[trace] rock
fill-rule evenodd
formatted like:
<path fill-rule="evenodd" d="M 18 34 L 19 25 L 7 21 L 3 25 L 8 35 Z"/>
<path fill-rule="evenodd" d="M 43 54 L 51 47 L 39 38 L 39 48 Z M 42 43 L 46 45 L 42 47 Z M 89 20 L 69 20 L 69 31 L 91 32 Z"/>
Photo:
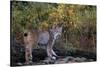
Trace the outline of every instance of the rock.
<path fill-rule="evenodd" d="M 74 57 L 70 56 L 67 57 L 63 59 L 66 61 L 67 64 L 69 61 L 73 61 Z"/>
<path fill-rule="evenodd" d="M 20 66 L 24 64 L 20 63 L 17 63 L 17 65 L 19 65 Z"/>
<path fill-rule="evenodd" d="M 55 60 L 52 59 L 47 57 L 44 61 L 43 59 L 43 63 L 48 64 L 54 64 Z"/>
<path fill-rule="evenodd" d="M 55 64 L 62 64 L 67 62 L 63 60 L 62 60 L 60 61 L 56 61 Z"/>
<path fill-rule="evenodd" d="M 83 62 L 87 60 L 85 57 L 82 57 L 81 60 Z"/>
<path fill-rule="evenodd" d="M 74 62 L 81 62 L 81 58 L 77 57 L 73 59 L 76 61 Z"/>
<path fill-rule="evenodd" d="M 70 63 L 75 62 L 74 59 L 74 57 L 70 56 L 65 57 L 67 58 L 61 58 L 54 63 L 58 64 L 65 63 Z"/>
<path fill-rule="evenodd" d="M 89 59 L 88 62 L 90 62 L 95 61 L 93 59 Z"/>
<path fill-rule="evenodd" d="M 74 60 L 70 60 L 72 61 L 68 61 L 67 63 L 75 63 L 77 61 Z"/>

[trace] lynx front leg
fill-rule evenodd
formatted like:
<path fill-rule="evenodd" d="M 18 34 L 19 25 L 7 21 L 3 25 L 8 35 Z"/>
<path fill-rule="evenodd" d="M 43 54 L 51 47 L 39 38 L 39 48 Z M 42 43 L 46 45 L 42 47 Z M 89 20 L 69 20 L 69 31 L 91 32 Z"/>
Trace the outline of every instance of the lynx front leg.
<path fill-rule="evenodd" d="M 51 41 L 49 45 L 48 43 L 47 49 L 47 53 L 48 57 L 54 60 L 56 60 L 56 56 L 57 56 L 55 52 L 53 50 L 53 48 L 52 50 L 55 40 L 52 41 L 52 43 Z"/>
<path fill-rule="evenodd" d="M 51 49 L 50 49 L 52 56 L 52 58 L 56 60 L 57 55 L 54 51 L 53 48 L 55 41 L 55 40 L 54 38 L 51 45 Z"/>
<path fill-rule="evenodd" d="M 51 48 L 47 46 L 47 54 L 49 58 L 52 58 L 52 55 Z"/>
<path fill-rule="evenodd" d="M 53 48 L 51 51 L 53 56 L 57 57 L 58 55 L 54 52 Z"/>
<path fill-rule="evenodd" d="M 54 60 L 56 60 L 57 55 L 53 50 L 51 46 L 47 48 L 47 53 L 48 57 Z"/>

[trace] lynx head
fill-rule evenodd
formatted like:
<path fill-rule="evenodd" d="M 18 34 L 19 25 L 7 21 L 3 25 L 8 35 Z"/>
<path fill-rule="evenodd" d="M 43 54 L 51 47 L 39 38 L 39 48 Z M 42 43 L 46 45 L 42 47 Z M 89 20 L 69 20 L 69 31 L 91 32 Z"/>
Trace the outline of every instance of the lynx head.
<path fill-rule="evenodd" d="M 62 27 L 63 27 L 61 23 L 55 25 L 53 25 L 51 29 L 50 28 L 50 32 L 54 35 L 53 36 L 54 39 L 58 39 L 61 35 L 62 31 Z"/>

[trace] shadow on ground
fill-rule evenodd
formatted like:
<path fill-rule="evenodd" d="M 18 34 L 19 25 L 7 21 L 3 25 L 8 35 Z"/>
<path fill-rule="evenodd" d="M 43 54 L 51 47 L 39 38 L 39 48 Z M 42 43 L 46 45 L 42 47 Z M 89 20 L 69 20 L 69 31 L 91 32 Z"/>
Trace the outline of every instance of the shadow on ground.
<path fill-rule="evenodd" d="M 59 55 L 58 59 L 49 63 L 43 62 L 47 60 L 44 59 L 47 57 L 46 51 L 43 49 L 33 49 L 33 54 L 32 52 L 33 57 L 33 61 L 32 59 L 33 63 L 29 65 L 38 65 L 53 64 L 58 64 L 67 63 L 82 62 L 91 62 L 96 61 L 96 54 L 88 52 L 81 51 L 77 50 L 74 52 L 67 51 L 67 52 L 63 50 L 64 51 L 57 49 L 53 50 L 57 53 L 58 57 Z M 25 61 L 25 57 L 24 56 L 25 54 L 24 49 L 25 51 L 24 46 L 21 46 L 20 44 L 12 42 L 14 43 L 11 45 L 11 64 L 9 65 L 14 66 L 24 66 L 25 64 L 24 65 Z"/>

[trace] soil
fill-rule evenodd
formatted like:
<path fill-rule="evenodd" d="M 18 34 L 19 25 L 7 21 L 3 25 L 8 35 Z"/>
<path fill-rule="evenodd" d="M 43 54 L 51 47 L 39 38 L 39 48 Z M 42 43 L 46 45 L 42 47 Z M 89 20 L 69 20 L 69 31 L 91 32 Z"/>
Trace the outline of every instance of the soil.
<path fill-rule="evenodd" d="M 70 63 L 74 63 L 87 62 L 91 62 L 96 61 L 96 53 L 88 52 L 77 50 L 73 52 L 69 51 L 65 51 L 60 49 L 61 50 L 57 49 L 54 49 L 54 50 L 58 56 L 56 60 L 54 60 L 48 61 L 46 51 L 43 49 L 33 49 L 33 53 L 32 54 L 33 58 L 32 61 L 34 61 L 30 64 L 27 65 L 38 65 L 53 64 L 57 64 Z M 11 48 L 10 52 L 11 51 L 10 55 L 12 56 L 10 56 L 11 60 L 10 63 L 11 61 L 10 65 L 13 66 L 25 66 L 26 65 L 25 62 L 25 54 L 24 50 L 25 52 L 24 46 L 20 45 L 21 44 L 14 42 L 16 41 L 12 41 L 11 44 L 10 48 Z"/>

